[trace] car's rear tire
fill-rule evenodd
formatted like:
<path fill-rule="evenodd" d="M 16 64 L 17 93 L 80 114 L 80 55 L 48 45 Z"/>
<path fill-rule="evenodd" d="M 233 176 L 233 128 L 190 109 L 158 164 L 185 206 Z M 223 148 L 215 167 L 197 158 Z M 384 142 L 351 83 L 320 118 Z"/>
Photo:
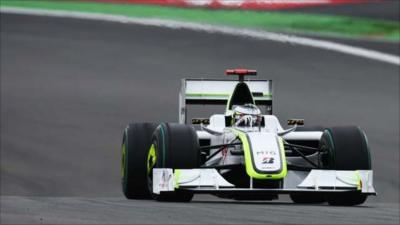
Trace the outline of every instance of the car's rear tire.
<path fill-rule="evenodd" d="M 148 163 L 148 176 L 147 183 L 150 191 L 151 191 L 153 199 L 160 201 L 189 202 L 192 198 L 193 194 L 189 192 L 184 192 L 176 189 L 174 192 L 162 192 L 159 194 L 152 193 L 152 168 L 188 169 L 197 168 L 200 166 L 200 159 L 198 138 L 196 132 L 192 126 L 170 123 L 161 123 L 154 132 L 152 142 L 152 148 L 154 148 L 154 152 L 150 153 L 149 150 Z M 155 163 L 152 158 L 152 157 L 156 158 Z"/>
<path fill-rule="evenodd" d="M 147 165 L 146 161 L 148 150 L 151 144 L 152 134 L 157 126 L 157 124 L 151 123 L 131 123 L 126 128 L 123 135 L 122 150 L 121 165 L 122 187 L 123 193 L 127 199 L 149 199 L 151 198 L 147 183 L 146 167 Z"/>
<path fill-rule="evenodd" d="M 370 153 L 367 139 L 365 133 L 360 128 L 352 126 L 346 126 L 344 127 L 334 127 L 326 129 L 321 137 L 320 146 L 321 151 L 326 152 L 322 155 L 321 162 L 325 169 L 338 170 L 371 170 L 371 164 Z M 360 192 L 348 192 L 344 193 L 334 193 L 325 195 L 329 205 L 340 205 L 349 206 L 362 204 L 366 201 L 367 195 Z"/>
<path fill-rule="evenodd" d="M 315 204 L 322 203 L 326 201 L 324 195 L 319 193 L 295 193 L 289 195 L 291 199 L 294 203 L 305 204 Z M 298 127 L 297 126 L 296 131 L 311 131 L 309 132 L 316 131 L 320 131 L 322 132 L 326 129 L 322 126 L 305 126 L 303 127 Z M 302 142 L 298 142 L 294 144 L 304 145 L 317 148 L 320 142 L 316 141 L 310 141 L 306 143 Z"/>

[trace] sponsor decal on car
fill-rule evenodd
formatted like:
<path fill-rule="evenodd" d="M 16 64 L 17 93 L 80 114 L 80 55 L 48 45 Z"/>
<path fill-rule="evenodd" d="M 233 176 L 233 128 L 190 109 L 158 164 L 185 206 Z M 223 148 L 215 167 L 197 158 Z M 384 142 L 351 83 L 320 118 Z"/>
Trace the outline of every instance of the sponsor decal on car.
<path fill-rule="evenodd" d="M 262 159 L 262 164 L 273 164 L 274 162 L 274 157 L 267 157 L 269 156 L 265 157 Z"/>

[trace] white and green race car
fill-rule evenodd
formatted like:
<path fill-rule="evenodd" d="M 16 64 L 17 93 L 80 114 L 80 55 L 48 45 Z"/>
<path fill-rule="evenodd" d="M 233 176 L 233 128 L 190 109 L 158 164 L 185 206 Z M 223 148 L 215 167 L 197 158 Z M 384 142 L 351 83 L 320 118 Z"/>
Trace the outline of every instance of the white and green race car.
<path fill-rule="evenodd" d="M 327 202 L 332 205 L 356 205 L 364 203 L 369 195 L 376 195 L 373 185 L 373 174 L 368 143 L 365 133 L 358 127 L 349 126 L 325 128 L 321 127 L 303 127 L 304 122 L 301 118 L 288 120 L 289 129 L 283 129 L 276 116 L 272 115 L 272 81 L 243 79 L 247 75 L 256 75 L 257 71 L 244 69 L 226 70 L 227 75 L 238 75 L 239 81 L 227 80 L 183 79 L 179 100 L 179 123 L 131 123 L 124 129 L 122 148 L 122 164 L 121 168 L 123 193 L 129 199 L 153 199 L 161 201 L 190 201 L 194 194 L 212 194 L 219 197 L 241 200 L 276 200 L 280 194 L 289 194 L 294 203 L 318 203 Z M 186 119 L 188 108 L 193 105 L 227 105 L 224 114 L 214 114 L 207 118 L 193 118 L 188 124 Z"/>

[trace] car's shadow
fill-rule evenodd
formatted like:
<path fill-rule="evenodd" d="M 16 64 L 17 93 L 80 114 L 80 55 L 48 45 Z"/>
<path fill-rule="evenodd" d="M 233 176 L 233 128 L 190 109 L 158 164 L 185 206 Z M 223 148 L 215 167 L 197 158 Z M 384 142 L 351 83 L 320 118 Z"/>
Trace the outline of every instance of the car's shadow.
<path fill-rule="evenodd" d="M 240 205 L 269 205 L 274 206 L 272 205 L 281 206 L 297 206 L 318 207 L 350 207 L 355 208 L 353 207 L 362 208 L 375 208 L 372 206 L 367 203 L 366 203 L 362 205 L 352 206 L 332 206 L 327 203 L 328 202 L 321 203 L 305 204 L 301 203 L 297 203 L 282 201 L 275 201 L 277 200 L 269 201 L 258 201 L 240 200 L 220 199 L 216 198 L 215 200 L 206 200 L 196 199 L 191 201 L 190 203 L 193 204 L 222 204 L 227 205 L 225 204 Z"/>

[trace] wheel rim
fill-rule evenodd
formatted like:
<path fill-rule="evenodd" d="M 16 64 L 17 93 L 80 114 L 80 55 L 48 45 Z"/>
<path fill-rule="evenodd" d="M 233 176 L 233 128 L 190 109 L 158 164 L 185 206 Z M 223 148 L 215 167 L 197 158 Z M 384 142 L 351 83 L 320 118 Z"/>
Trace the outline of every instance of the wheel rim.
<path fill-rule="evenodd" d="M 121 165 L 121 178 L 124 179 L 125 175 L 125 171 L 126 155 L 126 147 L 124 142 L 122 145 L 122 150 Z"/>
<path fill-rule="evenodd" d="M 322 165 L 323 168 L 328 169 L 332 169 L 335 160 L 334 158 L 335 156 L 333 152 L 334 152 L 333 140 L 329 130 L 325 130 L 324 135 L 323 133 L 324 140 L 321 144 L 320 148 L 322 152 L 320 156 L 320 161 Z"/>
<path fill-rule="evenodd" d="M 157 153 L 155 144 L 153 143 L 150 147 L 147 159 L 147 178 L 148 188 L 149 190 L 151 195 L 153 195 L 153 172 L 152 174 L 153 169 L 156 165 L 157 161 Z"/>
<path fill-rule="evenodd" d="M 126 193 L 127 189 L 128 182 L 127 179 L 126 174 L 127 176 L 127 154 L 125 141 L 124 140 L 122 145 L 121 152 L 122 150 L 121 162 L 121 180 L 123 192 Z"/>

